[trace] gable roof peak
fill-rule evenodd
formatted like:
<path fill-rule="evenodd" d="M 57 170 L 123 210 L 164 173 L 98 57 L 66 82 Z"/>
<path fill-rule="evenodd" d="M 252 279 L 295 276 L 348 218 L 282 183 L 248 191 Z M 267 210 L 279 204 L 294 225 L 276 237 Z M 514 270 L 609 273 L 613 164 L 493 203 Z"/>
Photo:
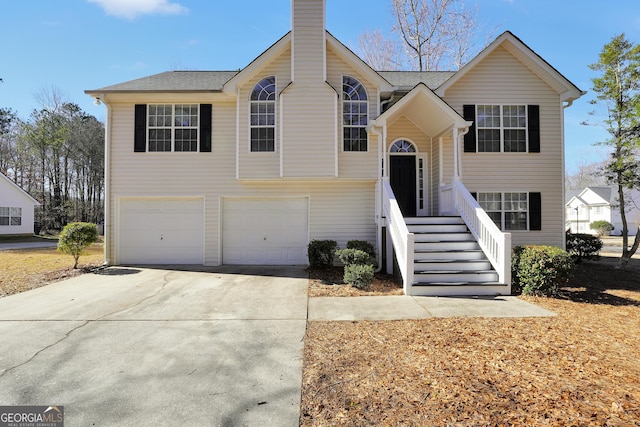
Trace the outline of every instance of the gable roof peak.
<path fill-rule="evenodd" d="M 437 89 L 437 94 L 442 97 L 447 90 L 461 79 L 476 66 L 500 47 L 504 48 L 514 57 L 535 74 L 543 80 L 559 94 L 562 101 L 570 104 L 575 100 L 586 93 L 580 89 L 557 70 L 513 33 L 507 29 L 455 74 Z"/>

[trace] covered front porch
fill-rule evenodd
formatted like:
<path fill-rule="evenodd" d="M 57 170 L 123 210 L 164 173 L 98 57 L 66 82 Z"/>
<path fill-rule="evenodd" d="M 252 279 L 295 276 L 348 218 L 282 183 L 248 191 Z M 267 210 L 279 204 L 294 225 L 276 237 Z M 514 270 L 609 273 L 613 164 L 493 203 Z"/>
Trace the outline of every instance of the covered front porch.
<path fill-rule="evenodd" d="M 460 148 L 462 139 L 472 124 L 421 83 L 378 117 L 369 127 L 370 137 L 378 138 L 379 156 L 381 171 L 377 186 L 376 213 L 380 248 L 384 239 L 385 269 L 391 274 L 395 267 L 402 277 L 404 293 L 410 295 L 503 295 L 511 294 L 510 260 L 511 252 L 511 235 L 501 232 L 464 185 L 460 165 Z"/>

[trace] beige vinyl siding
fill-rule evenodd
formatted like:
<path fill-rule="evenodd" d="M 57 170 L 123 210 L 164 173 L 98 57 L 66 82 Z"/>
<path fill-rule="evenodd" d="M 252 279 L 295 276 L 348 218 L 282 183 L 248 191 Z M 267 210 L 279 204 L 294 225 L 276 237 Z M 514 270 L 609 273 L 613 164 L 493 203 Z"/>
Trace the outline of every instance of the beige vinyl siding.
<path fill-rule="evenodd" d="M 338 95 L 326 82 L 319 82 L 312 85 L 302 85 L 294 82 L 282 94 L 280 98 L 281 105 L 282 161 L 282 176 L 289 178 L 324 178 L 335 177 L 336 173 L 338 102 Z"/>
<path fill-rule="evenodd" d="M 342 92 L 342 82 L 343 76 L 350 76 L 357 79 L 365 88 L 368 96 L 368 120 L 370 122 L 378 116 L 378 99 L 377 88 L 367 81 L 364 76 L 357 72 L 351 67 L 341 58 L 336 55 L 332 50 L 327 49 L 327 76 L 328 82 L 340 95 L 340 103 L 338 111 L 338 173 L 340 178 L 371 179 L 375 179 L 378 175 L 377 161 L 378 157 L 378 137 L 369 135 L 367 152 L 344 152 L 343 147 Z"/>
<path fill-rule="evenodd" d="M 196 98 L 192 95 L 184 94 L 181 99 L 187 102 L 212 103 L 212 119 L 213 133 L 211 153 L 133 153 L 134 118 L 134 103 L 112 103 L 111 160 L 110 238 L 112 243 L 109 257 L 112 262 L 117 262 L 115 231 L 118 226 L 117 200 L 124 197 L 205 197 L 205 265 L 218 265 L 221 259 L 220 222 L 220 197 L 268 198 L 289 197 L 308 197 L 310 201 L 309 217 L 310 239 L 336 239 L 343 247 L 349 239 L 360 239 L 375 243 L 374 205 L 375 201 L 374 181 L 362 182 L 349 180 L 315 181 L 238 181 L 235 177 L 236 152 L 235 117 L 236 106 L 234 100 Z"/>
<path fill-rule="evenodd" d="M 291 81 L 290 65 L 291 57 L 291 52 L 288 48 L 283 54 L 261 70 L 254 78 L 243 84 L 239 92 L 238 125 L 238 175 L 239 179 L 255 180 L 280 178 L 280 147 L 279 143 L 280 125 L 279 95 Z M 250 130 L 250 95 L 253 88 L 259 81 L 268 76 L 276 76 L 277 93 L 276 108 L 275 152 L 251 152 Z"/>
<path fill-rule="evenodd" d="M 541 192 L 543 213 L 542 220 L 542 231 L 524 232 L 512 232 L 512 239 L 514 246 L 527 243 L 561 245 L 563 240 L 563 202 L 562 197 L 563 175 L 562 109 L 559 94 L 533 73 L 503 48 L 499 47 L 489 56 L 480 63 L 445 94 L 445 101 L 462 114 L 463 104 L 540 105 L 540 133 L 541 153 L 462 153 L 462 180 L 470 191 Z"/>
<path fill-rule="evenodd" d="M 303 84 L 320 82 L 326 80 L 325 71 L 325 18 L 324 0 L 308 0 L 303 2 L 301 1 L 291 2 L 292 8 L 292 30 L 293 56 L 292 66 L 294 70 L 293 80 Z"/>

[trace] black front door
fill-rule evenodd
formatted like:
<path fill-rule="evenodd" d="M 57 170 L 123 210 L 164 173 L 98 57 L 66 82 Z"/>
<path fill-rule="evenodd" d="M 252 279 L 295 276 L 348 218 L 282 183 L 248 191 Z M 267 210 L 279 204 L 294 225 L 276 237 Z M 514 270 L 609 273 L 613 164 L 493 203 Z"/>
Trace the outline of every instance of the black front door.
<path fill-rule="evenodd" d="M 416 217 L 416 157 L 412 155 L 392 155 L 390 158 L 390 184 L 398 203 L 403 216 L 408 217 Z"/>

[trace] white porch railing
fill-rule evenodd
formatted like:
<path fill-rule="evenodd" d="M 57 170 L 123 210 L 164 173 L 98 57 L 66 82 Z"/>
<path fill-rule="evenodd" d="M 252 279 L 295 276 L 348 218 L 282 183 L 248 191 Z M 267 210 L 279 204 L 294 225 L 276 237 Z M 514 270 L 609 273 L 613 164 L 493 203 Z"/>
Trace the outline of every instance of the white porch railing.
<path fill-rule="evenodd" d="M 453 185 L 453 199 L 456 209 L 463 219 L 467 226 L 478 242 L 481 248 L 498 274 L 500 283 L 511 286 L 511 234 L 502 232 L 469 192 L 460 180 L 454 180 Z"/>
<path fill-rule="evenodd" d="M 409 232 L 398 204 L 389 182 L 388 178 L 382 178 L 382 195 L 383 213 L 387 229 L 387 238 L 391 238 L 399 267 L 403 280 L 403 287 L 405 295 L 410 295 L 410 287 L 413 283 L 414 273 L 414 234 Z M 391 257 L 392 253 L 387 253 L 387 257 Z"/>

